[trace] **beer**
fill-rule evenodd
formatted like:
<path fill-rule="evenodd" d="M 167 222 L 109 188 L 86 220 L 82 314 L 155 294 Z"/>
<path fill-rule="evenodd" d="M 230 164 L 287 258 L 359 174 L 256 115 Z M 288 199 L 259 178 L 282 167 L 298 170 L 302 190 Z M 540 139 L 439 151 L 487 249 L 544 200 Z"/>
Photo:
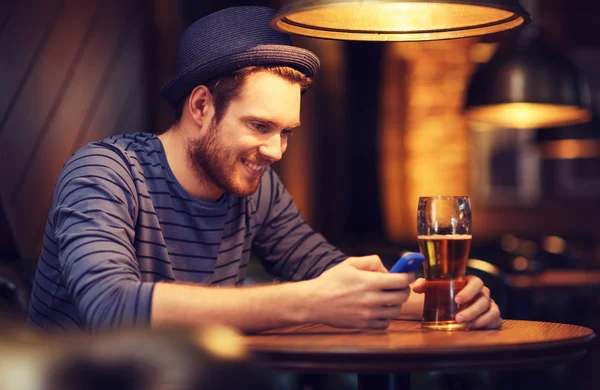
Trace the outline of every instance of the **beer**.
<path fill-rule="evenodd" d="M 421 253 L 425 256 L 424 269 L 426 281 L 424 310 L 423 315 L 423 327 L 443 329 L 453 329 L 464 328 L 463 324 L 456 324 L 455 316 L 465 305 L 457 305 L 454 300 L 455 296 L 466 284 L 465 276 L 467 262 L 471 244 L 471 235 L 430 235 L 426 236 L 417 236 Z"/>

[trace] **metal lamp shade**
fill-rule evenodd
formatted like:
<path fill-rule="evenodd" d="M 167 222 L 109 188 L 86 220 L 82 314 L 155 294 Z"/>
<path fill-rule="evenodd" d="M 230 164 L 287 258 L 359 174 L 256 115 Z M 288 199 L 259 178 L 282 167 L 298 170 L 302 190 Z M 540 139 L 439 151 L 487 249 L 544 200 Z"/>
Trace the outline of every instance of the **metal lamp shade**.
<path fill-rule="evenodd" d="M 467 94 L 465 114 L 469 122 L 487 124 L 505 128 L 543 128 L 569 125 L 586 122 L 592 119 L 591 99 L 588 85 L 582 80 L 577 69 L 569 60 L 545 46 L 540 39 L 534 38 L 525 43 L 517 41 L 500 48 L 495 56 L 487 63 L 480 65 L 471 80 Z"/>
<path fill-rule="evenodd" d="M 511 29 L 529 22 L 531 17 L 516 0 L 357 0 L 290 0 L 285 2 L 271 23 L 274 28 L 290 33 L 326 39 L 373 41 L 426 41 L 469 37 L 489 34 Z"/>

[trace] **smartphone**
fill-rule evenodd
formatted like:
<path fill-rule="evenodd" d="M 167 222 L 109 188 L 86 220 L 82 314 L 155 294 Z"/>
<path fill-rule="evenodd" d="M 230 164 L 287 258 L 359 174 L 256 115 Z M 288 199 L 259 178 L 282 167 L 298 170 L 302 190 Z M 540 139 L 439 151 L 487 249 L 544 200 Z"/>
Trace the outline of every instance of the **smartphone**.
<path fill-rule="evenodd" d="M 421 253 L 415 252 L 410 252 L 403 255 L 388 272 L 393 273 L 400 273 L 413 272 L 419 268 L 425 259 L 425 258 Z"/>

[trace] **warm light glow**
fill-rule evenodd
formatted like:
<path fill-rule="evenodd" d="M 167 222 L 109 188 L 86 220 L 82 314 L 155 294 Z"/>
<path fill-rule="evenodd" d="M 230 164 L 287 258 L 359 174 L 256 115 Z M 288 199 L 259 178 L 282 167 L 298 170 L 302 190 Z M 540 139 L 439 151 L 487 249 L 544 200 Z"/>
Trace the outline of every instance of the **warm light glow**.
<path fill-rule="evenodd" d="M 524 23 L 525 19 L 511 11 L 490 7 L 465 4 L 405 2 L 392 1 L 388 0 L 355 2 L 351 1 L 325 0 L 319 2 L 311 1 L 292 1 L 278 13 L 273 22 L 274 27 L 289 33 L 332 39 L 376 41 L 419 41 L 460 38 L 489 34 L 514 28 Z"/>
<path fill-rule="evenodd" d="M 385 45 L 382 79 L 387 81 L 381 85 L 379 128 L 378 132 L 380 156 L 382 207 L 387 238 L 399 242 L 414 242 L 417 235 L 417 208 L 419 197 L 435 194 L 460 194 L 469 195 L 469 173 L 470 169 L 469 132 L 462 110 L 465 86 L 474 66 L 466 55 L 476 39 L 462 39 L 420 43 L 398 43 Z"/>
<path fill-rule="evenodd" d="M 478 42 L 473 45 L 470 49 L 469 54 L 469 58 L 472 62 L 481 64 L 490 61 L 496 52 L 498 45 L 497 43 L 490 43 Z"/>
<path fill-rule="evenodd" d="M 527 258 L 520 256 L 519 257 L 515 257 L 513 260 L 513 268 L 518 271 L 524 271 L 528 268 L 529 264 L 529 262 Z"/>
<path fill-rule="evenodd" d="M 476 259 L 469 259 L 467 265 L 471 268 L 477 269 L 490 274 L 493 275 L 500 276 L 501 272 L 499 268 L 492 264 L 488 262 L 482 260 Z"/>
<path fill-rule="evenodd" d="M 0 356 L 0 389 L 40 389 L 49 388 L 47 377 L 55 358 L 46 345 L 26 345 L 7 338 L 0 340 L 0 349 L 2 352 Z M 8 337 L 13 336 L 8 332 Z"/>
<path fill-rule="evenodd" d="M 566 249 L 566 242 L 563 238 L 556 236 L 549 236 L 544 238 L 543 245 L 543 249 L 547 252 L 555 254 L 563 254 Z"/>
<path fill-rule="evenodd" d="M 530 129 L 563 126 L 584 123 L 590 121 L 592 117 L 591 111 L 574 106 L 559 105 L 532 103 L 508 103 L 506 104 L 492 105 L 469 108 L 466 113 L 466 117 L 469 122 L 491 124 L 501 128 Z"/>
<path fill-rule="evenodd" d="M 456 194 L 469 195 L 469 156 L 468 129 L 461 113 L 462 100 L 464 89 L 472 67 L 466 55 L 472 42 L 465 40 L 454 40 L 437 43 L 411 60 L 407 82 L 408 104 L 406 111 L 404 143 L 405 147 L 404 158 L 405 176 L 404 180 L 406 209 L 410 212 L 408 227 L 416 233 L 416 219 L 418 200 L 420 196 Z"/>
<path fill-rule="evenodd" d="M 586 139 L 576 139 L 572 140 L 566 139 L 567 140 L 549 141 L 545 142 L 540 145 L 541 154 L 546 159 L 566 159 L 589 158 L 596 158 L 600 157 L 600 140 Z"/>
<path fill-rule="evenodd" d="M 526 256 L 533 257 L 535 254 L 537 250 L 537 246 L 535 242 L 528 240 L 520 240 L 518 247 L 518 253 Z"/>
<path fill-rule="evenodd" d="M 405 155 L 403 136 L 404 132 L 404 112 L 403 107 L 406 103 L 406 87 L 404 79 L 405 67 L 399 62 L 395 48 L 399 43 L 386 45 L 383 60 L 382 78 L 387 81 L 381 85 L 380 105 L 381 109 L 378 132 L 379 154 L 379 161 L 382 209 L 384 210 L 382 216 L 389 239 L 393 241 L 401 241 L 407 234 L 407 226 L 414 225 L 413 220 L 409 218 L 410 212 L 415 206 L 411 204 L 407 209 L 406 198 L 406 189 L 404 183 Z"/>
<path fill-rule="evenodd" d="M 502 237 L 501 242 L 501 246 L 503 250 L 510 253 L 514 253 L 517 251 L 519 244 L 520 240 L 516 237 L 512 235 L 506 235 Z"/>
<path fill-rule="evenodd" d="M 238 332 L 228 327 L 213 325 L 197 331 L 195 339 L 199 346 L 205 349 L 217 357 L 225 359 L 239 359 L 245 357 L 247 350 L 242 337 Z"/>

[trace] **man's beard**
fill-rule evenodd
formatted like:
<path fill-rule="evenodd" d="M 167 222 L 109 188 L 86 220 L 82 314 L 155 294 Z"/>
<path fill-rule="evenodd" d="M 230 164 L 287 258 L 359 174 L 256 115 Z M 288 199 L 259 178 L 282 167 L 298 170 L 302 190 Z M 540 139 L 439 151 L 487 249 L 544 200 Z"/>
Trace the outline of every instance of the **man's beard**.
<path fill-rule="evenodd" d="M 258 188 L 262 175 L 254 178 L 248 175 L 239 174 L 237 165 L 240 163 L 242 158 L 247 161 L 256 164 L 264 164 L 265 160 L 256 153 L 250 153 L 246 156 L 241 156 L 232 149 L 225 147 L 222 138 L 219 137 L 220 129 L 217 123 L 213 120 L 205 136 L 201 139 L 188 141 L 187 151 L 190 162 L 197 178 L 210 187 L 217 187 L 225 191 L 241 197 L 249 196 L 255 192 Z"/>

